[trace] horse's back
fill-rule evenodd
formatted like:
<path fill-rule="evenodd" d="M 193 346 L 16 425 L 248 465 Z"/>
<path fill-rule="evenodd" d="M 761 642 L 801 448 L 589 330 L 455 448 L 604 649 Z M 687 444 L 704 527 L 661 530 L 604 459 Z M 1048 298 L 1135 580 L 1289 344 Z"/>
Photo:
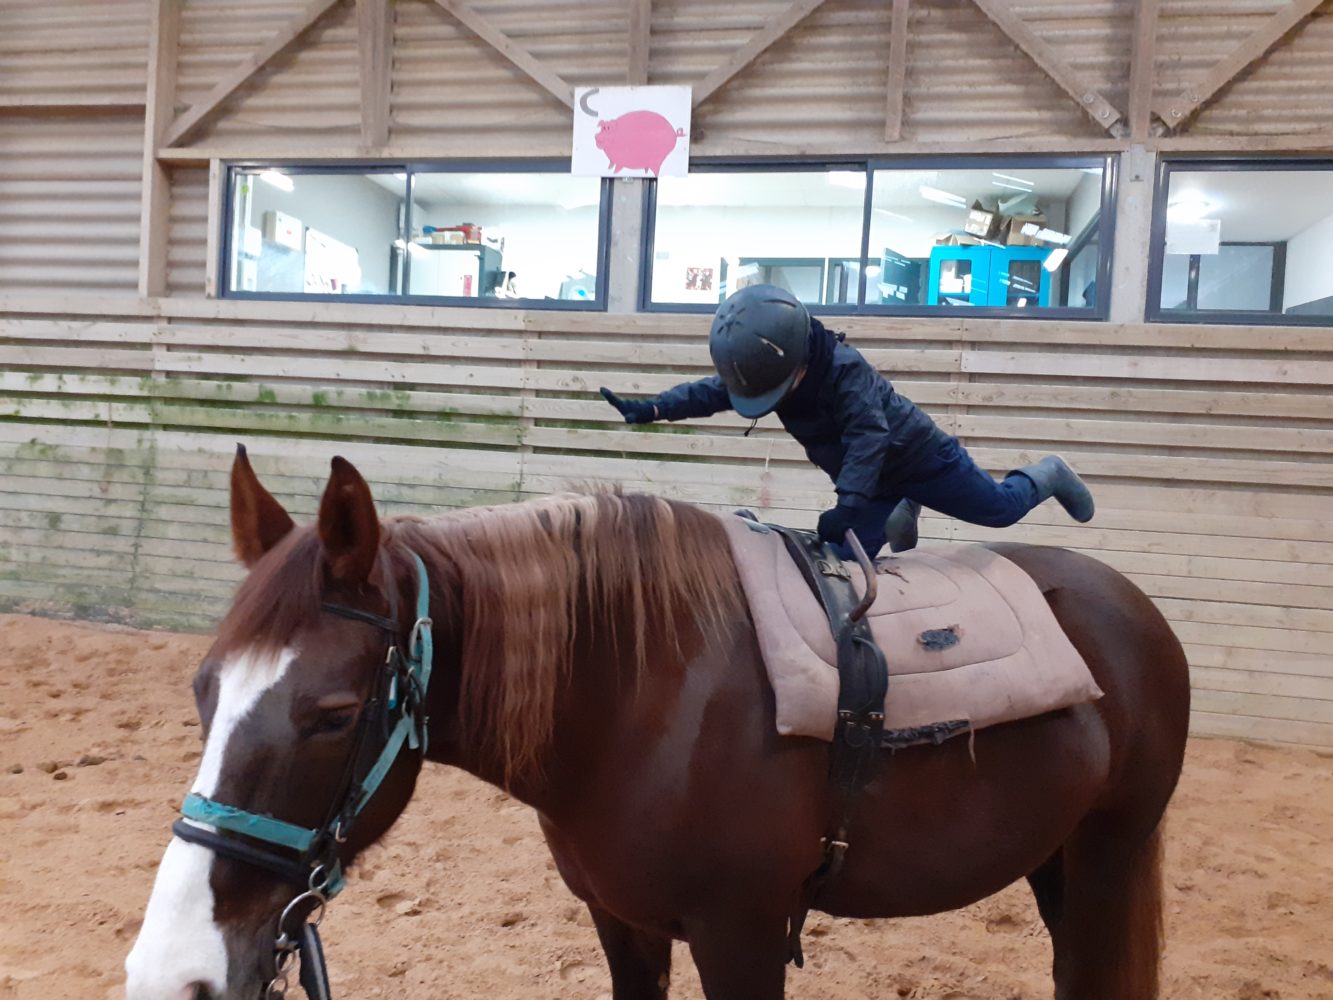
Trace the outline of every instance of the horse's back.
<path fill-rule="evenodd" d="M 1169 624 L 1149 596 L 1123 574 L 1095 558 L 1068 549 L 1013 543 L 997 543 L 986 546 L 1019 566 L 1037 583 L 1066 634 L 1084 659 L 1105 694 L 1096 704 L 1111 736 L 1116 769 L 1143 765 L 1169 775 L 1172 789 L 1181 766 L 1189 721 L 1190 686 L 1187 656 Z"/>

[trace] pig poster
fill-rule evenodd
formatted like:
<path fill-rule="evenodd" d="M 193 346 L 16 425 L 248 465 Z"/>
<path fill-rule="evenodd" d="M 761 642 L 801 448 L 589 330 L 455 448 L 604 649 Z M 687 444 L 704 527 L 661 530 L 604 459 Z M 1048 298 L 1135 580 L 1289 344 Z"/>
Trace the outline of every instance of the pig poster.
<path fill-rule="evenodd" d="M 642 177 L 685 176 L 688 172 L 691 99 L 691 88 L 683 86 L 641 86 L 633 87 L 576 88 L 575 98 L 571 173 L 576 176 L 613 177 Z"/>

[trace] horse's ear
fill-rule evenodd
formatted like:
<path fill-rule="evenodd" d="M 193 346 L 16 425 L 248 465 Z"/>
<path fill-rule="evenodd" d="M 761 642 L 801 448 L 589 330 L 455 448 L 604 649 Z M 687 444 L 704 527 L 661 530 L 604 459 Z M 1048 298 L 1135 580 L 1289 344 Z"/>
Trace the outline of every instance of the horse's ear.
<path fill-rule="evenodd" d="M 244 445 L 238 444 L 230 479 L 230 512 L 234 552 L 237 557 L 247 568 L 251 567 L 294 528 L 294 522 L 285 510 L 260 483 L 249 462 Z"/>
<path fill-rule="evenodd" d="M 367 579 L 375 562 L 379 543 L 379 521 L 370 490 L 358 471 L 342 457 L 334 457 L 332 461 L 332 472 L 321 501 L 318 519 L 318 532 L 333 579 L 344 583 L 359 584 Z"/>

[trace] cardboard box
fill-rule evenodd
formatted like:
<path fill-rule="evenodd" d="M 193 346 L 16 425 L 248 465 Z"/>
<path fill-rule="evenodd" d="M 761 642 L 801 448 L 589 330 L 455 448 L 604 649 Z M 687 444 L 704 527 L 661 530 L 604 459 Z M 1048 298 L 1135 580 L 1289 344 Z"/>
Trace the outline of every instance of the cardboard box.
<path fill-rule="evenodd" d="M 972 246 L 983 245 L 986 241 L 981 238 L 962 232 L 952 232 L 937 238 L 936 243 L 940 246 Z"/>
<path fill-rule="evenodd" d="M 1043 215 L 1008 217 L 1001 229 L 1002 243 L 1011 246 L 1045 246 L 1043 242 L 1036 237 L 1036 233 L 1047 226 L 1047 218 Z"/>
<path fill-rule="evenodd" d="M 1001 218 L 997 212 L 989 211 L 983 208 L 980 202 L 974 202 L 964 228 L 968 234 L 984 239 L 992 239 L 1000 225 Z"/>

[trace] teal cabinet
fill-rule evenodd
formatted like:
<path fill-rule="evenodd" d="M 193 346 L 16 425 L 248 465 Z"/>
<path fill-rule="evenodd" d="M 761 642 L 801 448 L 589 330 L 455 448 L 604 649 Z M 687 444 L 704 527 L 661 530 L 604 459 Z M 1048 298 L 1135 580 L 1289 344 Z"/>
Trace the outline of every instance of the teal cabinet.
<path fill-rule="evenodd" d="M 1051 251 L 1043 247 L 1006 247 L 978 245 L 935 247 L 931 252 L 927 293 L 927 305 L 959 305 L 1013 307 L 1027 305 L 1050 306 L 1052 274 L 1043 266 Z"/>

